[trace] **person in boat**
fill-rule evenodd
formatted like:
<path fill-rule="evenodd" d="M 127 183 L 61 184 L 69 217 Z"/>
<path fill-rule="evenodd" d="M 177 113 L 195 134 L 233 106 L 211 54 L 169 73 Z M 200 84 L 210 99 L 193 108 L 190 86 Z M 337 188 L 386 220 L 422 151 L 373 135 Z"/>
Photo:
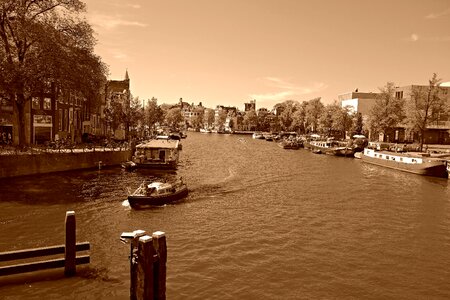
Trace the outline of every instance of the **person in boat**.
<path fill-rule="evenodd" d="M 155 191 L 155 187 L 150 187 L 149 189 L 148 185 L 145 185 L 145 192 L 146 196 L 149 196 Z"/>

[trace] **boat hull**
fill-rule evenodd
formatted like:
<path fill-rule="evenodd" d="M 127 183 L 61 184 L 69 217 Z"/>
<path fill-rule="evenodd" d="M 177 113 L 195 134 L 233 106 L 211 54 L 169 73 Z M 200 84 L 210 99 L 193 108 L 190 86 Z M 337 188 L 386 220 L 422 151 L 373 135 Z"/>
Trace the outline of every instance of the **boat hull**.
<path fill-rule="evenodd" d="M 361 158 L 364 162 L 384 167 L 416 174 L 426 176 L 431 176 L 436 177 L 447 178 L 448 174 L 445 163 L 439 160 L 421 163 L 419 164 L 408 164 L 396 161 L 391 160 L 387 160 L 371 157 L 363 154 Z"/>
<path fill-rule="evenodd" d="M 174 193 L 169 195 L 159 196 L 132 195 L 128 195 L 128 202 L 132 208 L 137 209 L 152 206 L 159 206 L 163 205 L 182 199 L 188 195 L 188 191 L 187 187 L 183 187 L 183 188 Z"/>
<path fill-rule="evenodd" d="M 177 165 L 178 165 L 176 161 L 170 161 L 168 162 L 152 162 L 136 163 L 135 169 L 136 168 L 156 169 L 168 169 L 173 170 L 177 169 Z"/>
<path fill-rule="evenodd" d="M 342 147 L 338 148 L 331 148 L 327 150 L 325 150 L 325 153 L 329 155 L 339 156 L 346 157 L 354 157 L 355 150 L 351 148 L 347 147 Z"/>

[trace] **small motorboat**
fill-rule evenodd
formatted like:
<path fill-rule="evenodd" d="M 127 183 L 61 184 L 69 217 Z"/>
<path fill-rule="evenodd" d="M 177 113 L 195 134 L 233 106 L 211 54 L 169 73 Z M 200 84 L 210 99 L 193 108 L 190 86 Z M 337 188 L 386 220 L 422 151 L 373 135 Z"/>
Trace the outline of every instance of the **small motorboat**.
<path fill-rule="evenodd" d="M 171 183 L 165 182 L 150 182 L 145 181 L 137 188 L 135 192 L 128 196 L 128 201 L 131 207 L 136 209 L 148 206 L 157 206 L 166 204 L 183 198 L 188 195 L 188 189 L 186 184 L 180 179 L 175 182 Z"/>
<path fill-rule="evenodd" d="M 132 161 L 126 161 L 121 164 L 122 168 L 126 169 L 127 170 L 132 170 L 136 168 L 137 166 L 137 164 Z"/>

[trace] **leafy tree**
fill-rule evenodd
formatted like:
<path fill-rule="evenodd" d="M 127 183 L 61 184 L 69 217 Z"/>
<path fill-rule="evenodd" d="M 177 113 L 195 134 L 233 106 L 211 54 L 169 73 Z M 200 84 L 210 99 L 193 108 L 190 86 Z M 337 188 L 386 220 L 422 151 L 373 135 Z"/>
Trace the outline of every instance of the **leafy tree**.
<path fill-rule="evenodd" d="M 107 124 L 108 128 L 110 128 L 112 132 L 110 133 L 114 133 L 119 128 L 123 121 L 124 116 L 123 115 L 124 111 L 123 104 L 123 100 L 122 100 L 118 97 L 112 97 L 109 102 L 109 106 L 107 106 L 104 110 L 105 120 Z"/>
<path fill-rule="evenodd" d="M 298 105 L 296 110 L 295 111 L 292 115 L 292 121 L 291 126 L 292 130 L 302 133 L 305 133 L 306 117 L 306 113 L 305 109 L 306 105 L 306 102 L 302 102 L 302 103 Z"/>
<path fill-rule="evenodd" d="M 124 108 L 123 121 L 125 125 L 125 138 L 128 139 L 130 138 L 130 132 L 132 136 L 136 136 L 137 132 L 137 126 L 143 123 L 143 113 L 142 109 L 141 102 L 138 97 L 132 97 L 126 104 Z"/>
<path fill-rule="evenodd" d="M 319 119 L 324 109 L 324 105 L 322 104 L 321 99 L 320 97 L 307 101 L 307 102 L 305 109 L 305 112 L 306 122 L 310 128 L 311 132 L 315 132 L 317 129 L 319 121 Z"/>
<path fill-rule="evenodd" d="M 363 116 L 362 115 L 360 112 L 357 112 L 357 113 L 353 115 L 352 125 L 350 129 L 351 135 L 352 136 L 356 134 L 362 134 L 364 130 Z"/>
<path fill-rule="evenodd" d="M 209 108 L 207 108 L 204 113 L 205 121 L 207 127 L 212 127 L 214 125 L 215 121 L 215 111 L 213 109 Z"/>
<path fill-rule="evenodd" d="M 258 126 L 258 117 L 255 111 L 253 110 L 249 110 L 251 111 L 247 111 L 244 116 L 243 123 L 249 130 L 255 130 Z"/>
<path fill-rule="evenodd" d="M 226 110 L 222 109 L 219 112 L 217 120 L 215 120 L 216 122 L 215 127 L 220 131 L 224 129 L 225 122 L 227 118 L 228 114 Z"/>
<path fill-rule="evenodd" d="M 334 122 L 333 124 L 334 115 L 335 115 L 338 108 L 336 103 L 334 103 L 325 106 L 320 116 L 319 116 L 317 130 L 318 131 L 326 135 L 327 136 L 331 136 L 332 134 L 333 128 Z"/>
<path fill-rule="evenodd" d="M 75 94 L 81 94 L 89 97 L 97 93 L 107 72 L 107 68 L 93 52 L 95 42 L 92 29 L 88 23 L 78 16 L 85 10 L 85 4 L 79 0 L 1 0 L 0 5 L 0 89 L 5 92 L 13 103 L 14 122 L 13 122 L 15 134 L 18 138 L 15 142 L 22 145 L 28 143 L 25 139 L 25 108 L 34 94 L 41 92 L 55 92 L 55 90 L 66 89 L 71 91 Z"/>
<path fill-rule="evenodd" d="M 202 108 L 198 107 L 193 109 L 195 114 L 191 119 L 191 126 L 195 129 L 197 130 L 203 127 L 204 127 L 204 122 L 205 110 Z"/>
<path fill-rule="evenodd" d="M 346 132 L 350 130 L 352 126 L 353 121 L 353 117 L 352 115 L 349 107 L 341 107 L 336 101 L 336 108 L 333 112 L 332 118 L 333 124 L 332 129 L 341 137 L 345 137 Z"/>
<path fill-rule="evenodd" d="M 381 133 L 386 134 L 400 124 L 404 119 L 404 99 L 398 99 L 394 96 L 395 94 L 395 90 L 394 83 L 389 82 L 382 88 L 380 88 L 380 93 L 377 97 L 374 105 L 370 111 L 369 116 L 369 125 L 372 131 L 376 134 Z"/>
<path fill-rule="evenodd" d="M 159 105 L 158 107 L 157 100 L 154 96 L 151 100 L 147 100 L 147 103 L 144 110 L 144 124 L 148 126 L 151 133 L 152 135 L 154 132 L 154 128 L 156 123 L 160 123 L 164 120 L 163 111 Z"/>
<path fill-rule="evenodd" d="M 282 111 L 279 115 L 279 119 L 282 130 L 289 131 L 291 128 L 291 126 L 293 119 L 292 117 L 294 112 L 295 112 L 299 104 L 297 101 L 289 100 L 286 101 L 280 104 L 279 109 L 280 107 Z"/>
<path fill-rule="evenodd" d="M 410 131 L 419 133 L 420 145 L 420 151 L 422 151 L 425 137 L 426 129 L 431 123 L 438 120 L 441 113 L 445 113 L 447 110 L 447 103 L 445 98 L 440 93 L 439 83 L 441 80 L 437 78 L 437 74 L 435 72 L 429 82 L 429 86 L 425 89 L 423 89 L 419 86 L 413 86 L 411 93 L 411 100 L 406 103 L 406 121 Z"/>
<path fill-rule="evenodd" d="M 179 128 L 179 124 L 183 122 L 184 120 L 184 118 L 182 114 L 181 115 L 181 110 L 179 107 L 170 108 L 165 117 L 165 121 L 166 123 L 171 129 L 176 130 Z"/>

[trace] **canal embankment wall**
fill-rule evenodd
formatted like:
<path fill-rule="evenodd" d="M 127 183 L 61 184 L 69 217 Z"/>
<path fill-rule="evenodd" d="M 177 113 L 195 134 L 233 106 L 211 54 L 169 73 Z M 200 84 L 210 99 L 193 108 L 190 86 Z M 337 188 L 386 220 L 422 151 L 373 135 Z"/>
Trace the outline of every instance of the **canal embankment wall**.
<path fill-rule="evenodd" d="M 131 150 L 124 150 L 122 151 L 106 151 L 84 152 L 54 153 L 23 154 L 13 155 L 0 155 L 0 178 L 4 178 L 47 173 L 83 169 L 95 168 L 118 165 L 125 161 L 129 160 L 131 156 Z"/>

